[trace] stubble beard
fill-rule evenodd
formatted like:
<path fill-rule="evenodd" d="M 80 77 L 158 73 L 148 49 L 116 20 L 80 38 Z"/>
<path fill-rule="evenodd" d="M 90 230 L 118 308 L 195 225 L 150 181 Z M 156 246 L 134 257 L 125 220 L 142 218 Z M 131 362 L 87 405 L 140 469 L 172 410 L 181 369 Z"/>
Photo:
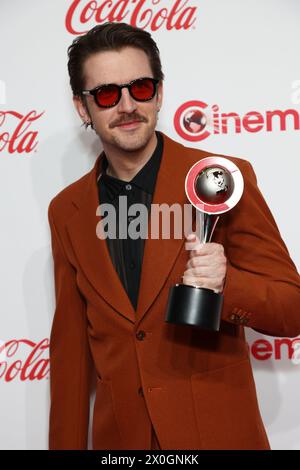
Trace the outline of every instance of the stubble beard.
<path fill-rule="evenodd" d="M 106 143 L 110 146 L 114 147 L 123 152 L 133 153 L 137 153 L 145 149 L 149 143 L 155 130 L 157 119 L 154 124 L 150 127 L 143 128 L 144 124 L 142 122 L 142 128 L 132 132 L 128 131 L 124 131 L 124 135 L 113 134 L 110 139 L 108 139 Z"/>

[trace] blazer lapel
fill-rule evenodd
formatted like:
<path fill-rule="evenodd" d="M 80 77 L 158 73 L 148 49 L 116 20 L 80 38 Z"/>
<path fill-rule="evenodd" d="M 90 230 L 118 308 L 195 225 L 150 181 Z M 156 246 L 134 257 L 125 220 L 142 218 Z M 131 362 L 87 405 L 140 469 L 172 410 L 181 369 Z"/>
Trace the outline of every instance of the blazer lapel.
<path fill-rule="evenodd" d="M 120 314 L 132 322 L 135 323 L 135 312 L 126 292 L 112 263 L 108 249 L 106 240 L 98 238 L 96 234 L 96 227 L 101 218 L 96 215 L 96 210 L 99 205 L 97 182 L 97 177 L 102 157 L 101 154 L 97 159 L 93 168 L 87 176 L 87 183 L 85 188 L 74 197 L 73 201 L 78 209 L 67 223 L 67 228 L 74 251 L 80 265 L 87 278 L 93 287 L 102 298 L 115 310 Z"/>

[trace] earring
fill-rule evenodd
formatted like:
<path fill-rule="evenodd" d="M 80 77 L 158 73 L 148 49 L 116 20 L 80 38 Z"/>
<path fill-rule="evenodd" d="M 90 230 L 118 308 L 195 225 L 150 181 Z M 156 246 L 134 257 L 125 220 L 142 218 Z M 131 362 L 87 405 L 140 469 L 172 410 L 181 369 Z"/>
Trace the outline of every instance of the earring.
<path fill-rule="evenodd" d="M 85 130 L 86 129 L 91 125 L 92 129 L 93 128 L 92 123 L 89 121 L 83 121 L 83 124 L 81 125 L 85 126 Z"/>

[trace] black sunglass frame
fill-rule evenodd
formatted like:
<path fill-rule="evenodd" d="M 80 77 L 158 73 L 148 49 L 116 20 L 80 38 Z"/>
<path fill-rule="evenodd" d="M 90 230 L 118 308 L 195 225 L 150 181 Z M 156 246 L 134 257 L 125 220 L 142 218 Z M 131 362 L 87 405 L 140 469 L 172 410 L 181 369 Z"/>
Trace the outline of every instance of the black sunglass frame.
<path fill-rule="evenodd" d="M 127 88 L 132 98 L 136 101 L 141 102 L 145 102 L 149 101 L 153 99 L 157 91 L 157 85 L 159 82 L 159 80 L 151 77 L 144 77 L 135 79 L 128 83 L 119 85 L 114 83 L 110 83 L 98 86 L 90 90 L 83 90 L 81 95 L 92 95 L 97 106 L 101 108 L 110 108 L 116 106 L 120 100 L 122 95 L 122 89 Z M 143 80 L 150 80 L 153 85 L 153 95 L 149 99 L 145 99 L 141 100 L 134 97 L 132 94 L 131 86 L 137 82 L 141 81 Z M 100 89 L 106 87 L 113 86 L 117 87 L 118 91 L 118 96 L 115 102 L 111 105 L 101 105 L 97 100 L 97 94 Z"/>

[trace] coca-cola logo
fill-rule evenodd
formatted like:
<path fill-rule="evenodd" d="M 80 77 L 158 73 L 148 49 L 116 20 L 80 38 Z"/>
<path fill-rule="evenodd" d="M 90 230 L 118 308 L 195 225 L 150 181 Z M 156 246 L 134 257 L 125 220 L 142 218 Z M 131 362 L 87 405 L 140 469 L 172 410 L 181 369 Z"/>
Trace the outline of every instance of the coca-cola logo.
<path fill-rule="evenodd" d="M 84 34 L 96 24 L 108 22 L 125 22 L 133 26 L 143 29 L 149 28 L 152 32 L 164 27 L 167 30 L 182 30 L 180 29 L 188 30 L 195 24 L 197 7 L 190 5 L 190 0 L 177 0 L 170 2 L 168 6 L 161 0 L 113 0 L 98 1 L 74 0 L 71 5 L 67 13 L 65 22 L 67 31 L 73 35 Z"/>
<path fill-rule="evenodd" d="M 10 154 L 17 153 L 19 154 L 24 153 L 28 154 L 32 152 L 36 149 L 38 143 L 37 139 L 38 131 L 31 129 L 32 126 L 44 113 L 37 114 L 37 111 L 33 110 L 26 114 L 24 114 L 14 111 L 0 111 L 0 152 L 6 151 Z M 17 120 L 17 124 L 9 122 L 10 119 Z M 8 125 L 13 131 L 4 130 L 5 125 L 8 129 Z"/>
<path fill-rule="evenodd" d="M 48 378 L 49 370 L 49 359 L 48 355 L 49 345 L 49 339 L 46 338 L 37 343 L 26 339 L 15 339 L 5 342 L 0 345 L 0 379 L 9 382 L 17 379 L 21 381 L 30 380 L 40 380 Z"/>

